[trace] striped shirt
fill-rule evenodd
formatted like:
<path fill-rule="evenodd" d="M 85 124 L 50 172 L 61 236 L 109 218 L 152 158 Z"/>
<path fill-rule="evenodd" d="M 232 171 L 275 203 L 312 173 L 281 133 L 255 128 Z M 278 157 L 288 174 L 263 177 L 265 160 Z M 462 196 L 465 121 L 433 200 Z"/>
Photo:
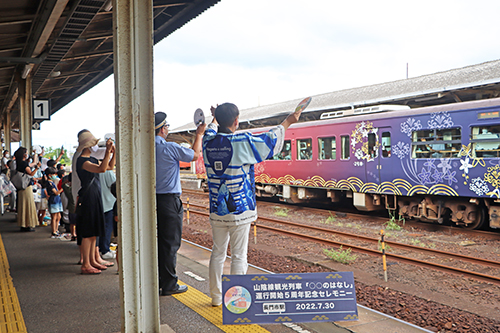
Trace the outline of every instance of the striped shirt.
<path fill-rule="evenodd" d="M 212 123 L 207 126 L 203 140 L 203 156 L 208 180 L 210 204 L 210 220 L 212 224 L 228 225 L 228 223 L 236 225 L 251 223 L 257 219 L 257 215 L 255 191 L 254 165 L 279 153 L 283 146 L 285 128 L 280 125 L 266 132 L 258 134 L 246 133 L 217 133 L 217 125 Z"/>

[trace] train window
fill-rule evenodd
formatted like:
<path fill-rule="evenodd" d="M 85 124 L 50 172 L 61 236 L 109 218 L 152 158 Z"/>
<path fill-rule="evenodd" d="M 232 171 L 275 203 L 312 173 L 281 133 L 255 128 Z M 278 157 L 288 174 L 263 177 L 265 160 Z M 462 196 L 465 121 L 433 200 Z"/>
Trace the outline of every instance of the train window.
<path fill-rule="evenodd" d="M 459 157 L 458 155 L 461 149 L 461 128 L 455 128 L 437 129 L 416 131 L 412 133 L 412 158 L 446 158 Z"/>
<path fill-rule="evenodd" d="M 330 137 L 326 138 L 318 138 L 319 158 L 321 160 L 335 160 L 336 158 L 336 138 L 334 137 Z"/>
<path fill-rule="evenodd" d="M 289 140 L 285 140 L 284 143 L 282 150 L 279 154 L 273 156 L 272 160 L 291 160 L 291 141 Z"/>
<path fill-rule="evenodd" d="M 345 135 L 347 136 L 341 136 L 341 160 L 345 160 L 349 159 L 350 148 L 350 144 L 349 135 Z"/>
<path fill-rule="evenodd" d="M 312 158 L 312 139 L 300 139 L 298 140 L 297 141 L 297 159 L 300 160 L 311 160 Z"/>
<path fill-rule="evenodd" d="M 391 155 L 391 139 L 390 132 L 383 132 L 382 135 L 382 156 L 385 157 L 390 157 Z"/>
<path fill-rule="evenodd" d="M 378 157 L 378 151 L 377 138 L 375 133 L 368 133 L 368 151 L 371 157 L 373 158 Z"/>
<path fill-rule="evenodd" d="M 473 144 L 473 155 L 476 157 L 500 157 L 500 125 L 490 125 L 488 126 L 483 126 L 471 127 L 471 141 Z"/>

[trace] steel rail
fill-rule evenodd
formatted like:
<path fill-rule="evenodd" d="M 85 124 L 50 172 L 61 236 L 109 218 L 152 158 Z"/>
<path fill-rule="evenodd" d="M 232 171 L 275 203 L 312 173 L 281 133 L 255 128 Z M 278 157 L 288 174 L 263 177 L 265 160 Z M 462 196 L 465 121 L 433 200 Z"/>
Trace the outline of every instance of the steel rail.
<path fill-rule="evenodd" d="M 407 226 L 414 227 L 431 231 L 439 231 L 448 232 L 454 235 L 459 234 L 463 234 L 487 238 L 489 240 L 500 240 L 500 233 L 474 229 L 469 229 L 451 225 L 444 225 L 414 220 L 406 220 L 405 223 Z M 299 210 L 304 210 L 310 212 L 317 212 L 318 214 L 333 213 L 338 217 L 345 217 L 357 219 L 366 219 L 367 215 L 366 214 L 347 212 L 339 212 L 326 209 L 306 207 L 302 206 L 292 206 Z M 384 223 L 390 218 L 381 216 L 370 216 L 371 221 Z M 259 206 L 263 204 L 268 205 L 272 205 L 269 203 L 260 201 Z"/>
<path fill-rule="evenodd" d="M 485 274 L 469 271 L 440 264 L 424 261 L 386 252 L 386 256 L 395 260 L 411 264 L 422 267 L 434 269 L 468 277 L 483 281 L 500 285 L 500 277 L 492 276 Z M 358 252 L 376 256 L 380 256 L 381 252 L 377 250 L 374 250 L 351 244 L 329 240 L 313 236 L 302 234 L 297 232 L 289 231 L 260 224 L 257 224 L 258 227 L 286 235 L 291 235 L 303 239 L 310 240 L 329 245 L 340 245 L 345 247 L 349 247 Z M 190 210 L 191 213 L 202 215 L 208 217 L 209 213 L 194 210 Z M 276 220 L 280 223 L 285 221 Z M 423 248 L 416 247 L 420 250 Z M 330 231 L 329 229 L 321 228 Z M 191 203 L 190 206 L 194 206 Z M 304 227 L 302 224 L 300 227 Z"/>
<path fill-rule="evenodd" d="M 424 252 L 445 257 L 451 257 L 476 264 L 480 264 L 496 268 L 500 268 L 500 262 L 481 258 L 473 257 L 461 254 L 445 251 L 433 249 L 425 248 L 418 246 L 385 240 L 385 243 L 396 248 L 407 250 Z M 307 225 L 294 222 L 258 216 L 258 220 L 260 220 L 302 228 L 341 236 L 359 239 L 378 244 L 379 240 L 380 239 L 371 237 L 349 233 L 321 227 Z M 190 206 L 204 209 L 208 209 L 206 207 L 190 203 Z"/>
<path fill-rule="evenodd" d="M 500 285 L 500 277 L 492 276 L 485 274 L 469 271 L 440 264 L 428 262 L 386 252 L 386 257 L 395 259 L 395 260 L 412 264 L 422 267 L 436 269 L 458 275 L 461 275 L 479 280 Z M 313 236 L 304 235 L 299 233 L 261 225 L 258 225 L 258 227 L 270 230 L 276 232 L 288 235 L 292 235 L 303 239 L 315 241 L 330 245 L 340 245 L 345 247 L 349 247 L 358 252 L 372 255 L 381 256 L 381 251 L 369 249 L 362 247 L 345 243 L 328 240 Z"/>
<path fill-rule="evenodd" d="M 488 231 L 467 229 L 449 225 L 448 226 L 432 223 L 421 222 L 413 220 L 409 220 L 405 222 L 409 226 L 423 229 L 431 231 L 439 231 L 448 232 L 454 235 L 459 234 L 463 234 L 481 237 L 491 240 L 500 240 L 500 233 Z M 366 219 L 366 215 L 349 212 L 340 212 L 324 209 L 292 205 L 295 209 L 316 212 L 320 214 L 333 213 L 339 217 L 345 218 L 343 217 L 358 219 Z M 203 191 L 195 190 L 183 189 L 183 192 L 195 194 L 196 195 L 206 196 L 209 194 Z M 370 216 L 370 219 L 374 221 L 378 221 L 382 223 L 387 222 L 388 217 L 374 216 Z M 262 201 L 259 201 L 258 205 L 274 205 L 274 204 Z"/>
<path fill-rule="evenodd" d="M 473 263 L 478 263 L 496 268 L 500 268 L 500 262 L 497 261 L 468 256 L 451 252 L 433 249 L 426 248 L 414 245 L 385 240 L 386 244 L 397 248 L 414 251 L 415 250 L 422 252 L 456 258 Z M 380 239 L 371 237 L 344 232 L 320 227 L 305 225 L 293 222 L 263 217 L 258 219 L 276 223 L 288 225 L 300 228 L 304 228 L 316 231 L 326 232 L 332 234 L 359 239 L 378 244 L 379 240 Z"/>

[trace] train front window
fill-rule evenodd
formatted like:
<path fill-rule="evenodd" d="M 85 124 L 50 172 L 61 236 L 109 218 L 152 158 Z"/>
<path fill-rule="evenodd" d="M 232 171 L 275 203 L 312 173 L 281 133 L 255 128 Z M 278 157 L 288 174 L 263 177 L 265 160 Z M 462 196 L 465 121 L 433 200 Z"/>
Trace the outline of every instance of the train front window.
<path fill-rule="evenodd" d="M 273 156 L 273 160 L 291 160 L 291 140 L 285 140 L 284 143 L 282 150 L 279 154 Z"/>
<path fill-rule="evenodd" d="M 326 138 L 318 138 L 319 159 L 322 160 L 335 160 L 336 158 L 336 138 L 334 137 L 330 137 Z"/>
<path fill-rule="evenodd" d="M 312 158 L 312 139 L 300 139 L 298 140 L 297 141 L 297 159 L 300 160 L 311 160 Z"/>
<path fill-rule="evenodd" d="M 341 160 L 348 160 L 349 158 L 350 148 L 350 144 L 349 135 L 345 135 L 347 136 L 341 136 Z"/>
<path fill-rule="evenodd" d="M 457 158 L 461 149 L 461 128 L 454 128 L 438 129 L 414 131 L 412 134 L 412 158 Z"/>
<path fill-rule="evenodd" d="M 473 156 L 478 157 L 500 157 L 500 125 L 489 125 L 487 126 L 479 126 L 471 127 L 471 140 L 472 144 Z"/>
<path fill-rule="evenodd" d="M 385 157 L 390 157 L 391 155 L 391 139 L 390 132 L 383 132 L 382 135 L 382 156 Z"/>

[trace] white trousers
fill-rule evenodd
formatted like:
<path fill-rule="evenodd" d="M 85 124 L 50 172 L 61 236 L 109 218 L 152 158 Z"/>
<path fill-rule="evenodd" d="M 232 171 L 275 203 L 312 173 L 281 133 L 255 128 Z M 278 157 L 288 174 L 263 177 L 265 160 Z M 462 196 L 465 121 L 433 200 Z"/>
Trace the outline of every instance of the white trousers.
<path fill-rule="evenodd" d="M 249 234 L 251 223 L 235 226 L 212 226 L 213 242 L 213 247 L 209 265 L 209 278 L 210 292 L 212 300 L 212 304 L 217 305 L 221 303 L 223 298 L 222 291 L 222 281 L 223 268 L 226 257 L 228 244 L 230 241 L 231 251 L 231 269 L 230 274 L 234 275 L 241 274 L 246 274 L 248 266 L 247 258 Z"/>

